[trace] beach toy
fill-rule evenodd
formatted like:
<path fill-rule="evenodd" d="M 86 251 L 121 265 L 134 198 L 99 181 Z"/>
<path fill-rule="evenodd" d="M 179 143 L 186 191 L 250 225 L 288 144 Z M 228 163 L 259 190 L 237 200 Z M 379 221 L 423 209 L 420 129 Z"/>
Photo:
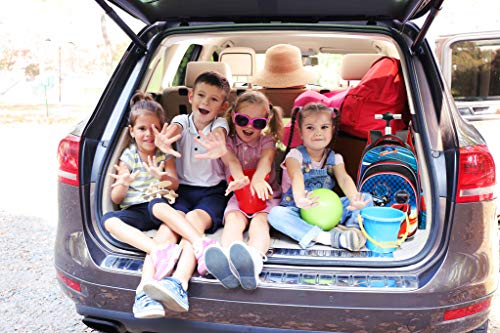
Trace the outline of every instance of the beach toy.
<path fill-rule="evenodd" d="M 250 187 L 250 183 L 244 187 L 238 190 L 234 191 L 236 197 L 238 202 L 239 208 L 245 213 L 250 215 L 256 213 L 265 209 L 267 205 L 266 200 L 262 200 L 258 198 L 256 194 L 252 195 Z M 243 170 L 244 175 L 248 177 L 251 180 L 256 170 L 254 169 Z M 229 183 L 235 179 L 231 176 L 229 176 Z M 269 179 L 270 175 L 269 174 L 264 178 L 267 182 Z"/>
<path fill-rule="evenodd" d="M 391 207 L 368 207 L 361 210 L 358 219 L 360 229 L 367 239 L 366 246 L 369 250 L 379 253 L 391 253 L 405 241 L 408 235 L 409 227 L 408 215 L 402 211 Z M 401 227 L 401 223 L 406 219 L 406 224 L 405 233 L 398 240 L 398 234 Z"/>
<path fill-rule="evenodd" d="M 308 223 L 319 227 L 325 231 L 328 231 L 335 227 L 339 222 L 342 216 L 343 206 L 339 197 L 336 193 L 331 190 L 324 188 L 319 188 L 312 191 L 313 195 L 319 197 L 317 206 L 309 209 L 300 209 L 301 218 L 305 220 Z"/>

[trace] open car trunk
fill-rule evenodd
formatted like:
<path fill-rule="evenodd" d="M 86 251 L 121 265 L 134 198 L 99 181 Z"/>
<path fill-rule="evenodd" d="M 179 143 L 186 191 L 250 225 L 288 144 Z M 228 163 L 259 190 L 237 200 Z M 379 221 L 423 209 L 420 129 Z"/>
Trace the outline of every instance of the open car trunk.
<path fill-rule="evenodd" d="M 233 85 L 230 99 L 234 100 L 240 92 L 250 89 L 260 90 L 264 88 L 248 84 L 262 62 L 265 50 L 273 45 L 285 42 L 301 47 L 305 63 L 316 64 L 311 68 L 319 74 L 319 79 L 306 89 L 322 93 L 341 91 L 355 88 L 375 60 L 383 56 L 399 59 L 402 67 L 401 74 L 405 81 L 409 79 L 404 50 L 398 45 L 396 31 L 383 27 L 367 26 L 365 31 L 340 27 L 335 31 L 331 27 L 320 32 L 318 28 L 295 26 L 291 24 L 288 29 L 275 30 L 256 25 L 244 25 L 236 31 L 227 26 L 224 32 L 212 32 L 209 27 L 205 30 L 200 27 L 195 33 L 178 28 L 158 39 L 157 46 L 149 58 L 149 65 L 144 73 L 140 88 L 154 94 L 163 106 L 169 120 L 177 114 L 190 112 L 186 91 L 190 88 L 183 79 L 187 61 L 212 61 L 218 58 L 221 63 L 220 55 L 235 50 L 253 58 L 247 71 L 238 69 L 229 80 Z M 432 225 L 429 211 L 420 211 L 420 206 L 412 208 L 418 211 L 419 227 L 414 235 L 406 239 L 395 251 L 388 253 L 377 253 L 365 247 L 357 253 L 322 245 L 316 245 L 302 250 L 297 242 L 274 230 L 270 231 L 272 238 L 266 265 L 283 264 L 306 266 L 352 266 L 395 265 L 402 262 L 408 263 L 421 257 L 423 249 L 431 247 L 428 241 Z M 347 134 L 340 130 L 332 148 L 343 156 L 347 171 L 356 183 L 360 163 L 367 140 Z M 289 121 L 294 99 L 302 92 L 289 89 L 269 89 L 264 91 L 273 104 L 283 108 L 285 122 Z M 113 172 L 113 166 L 128 143 L 128 134 L 122 119 L 122 132 L 109 156 L 109 160 L 101 174 L 106 175 Z M 100 196 L 102 210 L 99 215 L 116 208 L 109 199 L 111 177 L 102 177 L 103 184 Z M 100 226 L 107 241 L 116 246 L 117 251 L 134 252 L 130 247 L 115 240 Z M 421 151 L 420 144 L 415 122 L 411 122 L 409 130 L 416 152 Z M 423 160 L 418 157 L 420 180 L 429 181 L 420 164 Z M 407 104 L 405 118 L 412 119 L 413 107 Z M 347 64 L 346 59 L 353 55 L 358 59 L 371 59 Z M 277 154 L 275 163 L 277 170 L 284 156 L 282 152 Z M 362 117 L 374 117 L 364 108 L 359 108 Z M 208 236 L 220 240 L 222 228 L 214 234 Z M 422 189 L 423 197 L 429 195 L 428 189 Z"/>

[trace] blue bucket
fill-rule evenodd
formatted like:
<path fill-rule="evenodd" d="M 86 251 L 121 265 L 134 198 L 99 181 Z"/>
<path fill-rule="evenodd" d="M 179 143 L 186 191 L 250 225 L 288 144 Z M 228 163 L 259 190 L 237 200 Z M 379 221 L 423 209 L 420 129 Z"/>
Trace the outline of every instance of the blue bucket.
<path fill-rule="evenodd" d="M 409 223 L 408 220 L 407 214 L 400 210 L 389 207 L 368 207 L 361 210 L 358 219 L 361 230 L 367 239 L 366 246 L 369 250 L 379 253 L 391 253 L 405 241 L 408 234 L 409 228 L 407 224 L 406 232 L 402 238 L 398 239 L 398 234 L 402 223 L 406 218 L 406 223 Z"/>

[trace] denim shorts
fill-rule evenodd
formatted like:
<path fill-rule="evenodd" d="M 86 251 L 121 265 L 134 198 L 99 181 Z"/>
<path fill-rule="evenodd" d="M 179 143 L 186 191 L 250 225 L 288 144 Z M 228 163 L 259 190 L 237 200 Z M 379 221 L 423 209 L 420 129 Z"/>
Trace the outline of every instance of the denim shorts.
<path fill-rule="evenodd" d="M 224 181 L 213 187 L 205 187 L 186 185 L 180 184 L 177 192 L 179 196 L 173 206 L 174 208 L 187 214 L 189 212 L 193 210 L 198 209 L 205 211 L 210 217 L 212 221 L 212 227 L 205 232 L 209 233 L 213 233 L 222 225 L 223 213 L 227 203 L 227 199 L 225 196 L 225 191 L 228 184 Z"/>
<path fill-rule="evenodd" d="M 158 219 L 152 215 L 151 210 L 149 206 L 149 202 L 144 202 L 144 203 L 133 205 L 123 210 L 107 212 L 101 220 L 103 224 L 108 219 L 112 217 L 116 217 L 125 223 L 138 229 L 142 231 L 145 231 L 153 229 L 158 229 L 162 222 Z"/>

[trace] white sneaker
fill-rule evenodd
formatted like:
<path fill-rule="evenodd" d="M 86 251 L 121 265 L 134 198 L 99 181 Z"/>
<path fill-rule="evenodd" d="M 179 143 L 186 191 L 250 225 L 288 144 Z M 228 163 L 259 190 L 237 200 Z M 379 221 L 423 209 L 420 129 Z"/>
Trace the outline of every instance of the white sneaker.
<path fill-rule="evenodd" d="M 252 290 L 257 288 L 258 278 L 263 268 L 263 256 L 255 248 L 247 246 L 245 243 L 238 241 L 232 244 L 229 250 L 231 265 L 234 267 L 236 275 L 242 287 L 247 290 Z"/>

